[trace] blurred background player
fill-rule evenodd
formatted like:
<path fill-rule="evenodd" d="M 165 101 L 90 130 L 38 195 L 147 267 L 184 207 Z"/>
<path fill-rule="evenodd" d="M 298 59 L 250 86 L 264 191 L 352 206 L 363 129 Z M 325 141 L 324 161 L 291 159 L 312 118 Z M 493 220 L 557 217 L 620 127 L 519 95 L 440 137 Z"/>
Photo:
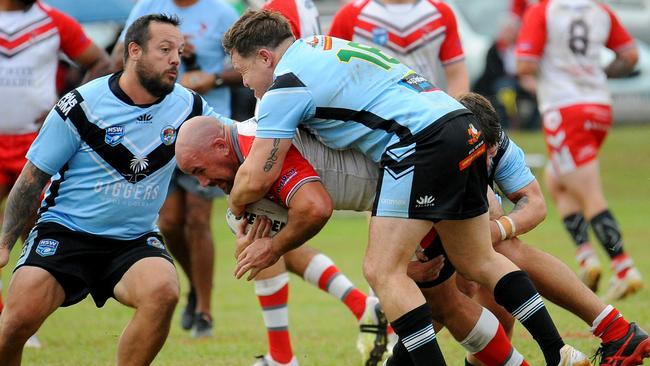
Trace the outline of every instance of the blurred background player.
<path fill-rule="evenodd" d="M 546 168 L 546 182 L 566 228 L 577 246 L 577 259 L 580 265 L 580 277 L 592 290 L 596 291 L 601 273 L 600 263 L 589 240 L 587 227 L 591 226 L 598 240 L 608 253 L 615 274 L 605 295 L 605 300 L 612 301 L 637 292 L 642 286 L 642 279 L 630 256 L 624 252 L 621 232 L 617 222 L 610 211 L 603 192 L 599 169 L 598 152 L 612 125 L 611 97 L 606 82 L 606 77 L 620 77 L 631 73 L 638 59 L 638 51 L 633 39 L 606 5 L 590 0 L 551 0 L 532 5 L 526 12 L 517 44 L 518 74 L 524 76 L 538 76 L 537 94 L 543 119 L 543 131 L 551 164 Z M 600 65 L 600 53 L 603 46 L 613 50 L 617 57 L 603 70 Z"/>
<path fill-rule="evenodd" d="M 201 187 L 195 178 L 176 170 L 173 177 L 168 196 L 161 210 L 158 224 L 169 245 L 170 250 L 185 272 L 190 283 L 190 290 L 181 319 L 182 329 L 191 330 L 193 337 L 212 336 L 211 292 L 213 284 L 214 262 L 214 245 L 210 224 L 213 199 L 224 194 L 217 187 Z M 231 69 L 221 43 L 222 34 L 238 19 L 235 10 L 228 4 L 220 0 L 140 0 L 132 10 L 126 23 L 126 28 L 139 16 L 154 13 L 176 14 L 181 21 L 180 28 L 185 38 L 185 44 L 180 71 L 180 84 L 201 94 L 214 110 L 224 116 L 231 116 L 231 98 L 229 85 L 241 85 L 241 76 Z M 116 64 L 123 49 L 124 32 L 120 37 L 120 41 L 113 51 L 113 57 Z M 146 124 L 151 122 L 145 120 L 140 123 Z"/>
<path fill-rule="evenodd" d="M 411 0 L 381 0 L 377 1 L 364 0 L 350 2 L 342 7 L 336 14 L 330 28 L 329 35 L 335 37 L 375 46 L 390 55 L 394 55 L 405 64 L 436 85 L 447 85 L 446 90 L 452 97 L 469 91 L 469 77 L 465 63 L 463 49 L 457 28 L 456 19 L 450 7 L 442 1 L 428 0 L 423 1 Z M 441 66 L 444 71 L 444 77 L 438 73 Z"/>
<path fill-rule="evenodd" d="M 3 111 L 0 120 L 0 224 L 3 216 L 2 202 L 11 189 L 26 162 L 25 154 L 34 140 L 47 114 L 57 99 L 55 78 L 60 51 L 81 67 L 87 70 L 85 82 L 110 72 L 110 65 L 108 55 L 93 43 L 84 33 L 78 22 L 54 8 L 35 0 L 0 0 L 0 103 Z M 35 336 L 28 341 L 27 346 L 40 346 Z M 2 297 L 0 292 L 0 313 L 2 310 Z"/>

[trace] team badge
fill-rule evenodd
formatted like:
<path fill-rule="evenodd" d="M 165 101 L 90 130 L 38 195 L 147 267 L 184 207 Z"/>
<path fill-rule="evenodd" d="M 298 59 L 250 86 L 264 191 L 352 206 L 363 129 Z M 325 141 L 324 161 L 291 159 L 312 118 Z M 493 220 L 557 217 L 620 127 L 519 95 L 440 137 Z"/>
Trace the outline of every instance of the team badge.
<path fill-rule="evenodd" d="M 46 257 L 54 255 L 58 247 L 59 242 L 57 240 L 49 239 L 43 239 L 39 241 L 39 242 L 36 249 L 36 253 L 43 257 Z"/>
<path fill-rule="evenodd" d="M 386 29 L 384 28 L 377 27 L 372 30 L 373 43 L 383 46 L 387 44 L 388 42 L 388 33 Z"/>
<path fill-rule="evenodd" d="M 176 136 L 176 130 L 173 126 L 169 125 L 169 126 L 164 127 L 161 131 L 160 137 L 163 144 L 168 145 L 170 145 L 174 143 Z"/>
<path fill-rule="evenodd" d="M 163 250 L 165 249 L 164 244 L 156 237 L 150 237 L 146 239 L 146 241 L 147 245 Z"/>
<path fill-rule="evenodd" d="M 117 125 L 119 126 L 113 126 L 106 128 L 105 133 L 105 143 L 109 145 L 114 146 L 118 145 L 122 140 L 124 136 L 124 128 L 125 127 Z"/>
<path fill-rule="evenodd" d="M 470 137 L 469 141 L 468 139 L 468 144 L 471 145 L 475 144 L 478 140 L 481 134 L 481 132 L 479 131 L 470 123 L 467 131 Z"/>
<path fill-rule="evenodd" d="M 307 44 L 314 48 L 319 45 L 319 38 L 316 36 L 312 36 L 314 37 L 310 40 L 306 41 Z"/>

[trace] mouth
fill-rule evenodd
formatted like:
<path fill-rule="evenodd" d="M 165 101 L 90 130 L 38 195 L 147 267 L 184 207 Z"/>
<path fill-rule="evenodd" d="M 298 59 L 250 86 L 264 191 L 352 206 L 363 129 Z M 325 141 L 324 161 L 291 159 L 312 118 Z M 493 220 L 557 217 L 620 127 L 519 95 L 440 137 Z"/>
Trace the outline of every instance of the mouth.
<path fill-rule="evenodd" d="M 166 70 L 166 74 L 175 79 L 176 78 L 178 74 L 177 70 L 168 70 L 167 72 Z"/>

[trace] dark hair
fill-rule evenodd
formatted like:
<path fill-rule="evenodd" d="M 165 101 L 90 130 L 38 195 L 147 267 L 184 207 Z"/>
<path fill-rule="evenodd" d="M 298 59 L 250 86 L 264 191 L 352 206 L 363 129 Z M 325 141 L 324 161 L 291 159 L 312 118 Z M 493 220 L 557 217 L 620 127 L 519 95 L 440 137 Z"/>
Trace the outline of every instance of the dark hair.
<path fill-rule="evenodd" d="M 229 29 L 224 36 L 222 41 L 224 49 L 230 54 L 235 49 L 242 57 L 248 57 L 262 47 L 275 48 L 281 43 L 289 38 L 294 39 L 290 26 L 286 19 L 279 13 L 267 10 L 248 10 Z"/>
<path fill-rule="evenodd" d="M 460 95 L 457 100 L 468 109 L 477 117 L 480 128 L 484 135 L 484 138 L 488 146 L 494 146 L 498 144 L 502 129 L 497 112 L 489 101 L 480 94 L 471 92 Z"/>
<path fill-rule="evenodd" d="M 152 22 L 167 23 L 176 26 L 176 27 L 180 25 L 180 21 L 178 17 L 174 15 L 158 14 L 148 14 L 150 15 L 141 16 L 132 23 L 127 30 L 124 41 L 124 62 L 128 61 L 129 53 L 128 46 L 132 41 L 146 50 L 146 45 L 150 38 L 149 25 Z"/>

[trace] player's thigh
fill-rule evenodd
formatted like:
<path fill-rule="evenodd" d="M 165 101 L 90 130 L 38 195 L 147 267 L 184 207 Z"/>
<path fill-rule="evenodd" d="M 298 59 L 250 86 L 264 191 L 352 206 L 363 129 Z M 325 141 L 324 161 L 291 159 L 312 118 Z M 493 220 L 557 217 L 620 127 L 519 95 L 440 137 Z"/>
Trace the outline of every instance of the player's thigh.
<path fill-rule="evenodd" d="M 163 233 L 170 230 L 181 230 L 185 221 L 185 195 L 183 190 L 179 189 L 174 189 L 173 191 L 169 192 L 160 210 L 158 224 Z"/>
<path fill-rule="evenodd" d="M 283 256 L 288 270 L 296 275 L 303 276 L 309 264 L 314 257 L 321 252 L 307 245 L 303 245 L 286 253 Z"/>
<path fill-rule="evenodd" d="M 125 305 L 137 308 L 143 304 L 150 303 L 167 304 L 177 302 L 180 291 L 178 277 L 174 265 L 167 259 L 160 257 L 147 257 L 137 261 L 128 269 L 114 288 L 114 294 L 117 300 Z"/>
<path fill-rule="evenodd" d="M 3 318 L 23 322 L 40 324 L 44 319 L 58 308 L 65 301 L 65 293 L 62 287 L 52 274 L 45 270 L 39 267 L 25 265 L 17 269 L 14 273 L 9 284 L 5 301 L 5 306 L 2 314 Z"/>
<path fill-rule="evenodd" d="M 418 245 L 422 239 L 430 230 L 432 226 L 432 222 L 426 220 L 385 217 L 372 216 L 370 220 L 369 239 L 364 266 L 366 268 L 370 267 L 391 271 L 403 269 L 405 274 L 406 265 L 414 253 Z M 396 264 L 399 264 L 405 268 L 397 268 Z"/>

